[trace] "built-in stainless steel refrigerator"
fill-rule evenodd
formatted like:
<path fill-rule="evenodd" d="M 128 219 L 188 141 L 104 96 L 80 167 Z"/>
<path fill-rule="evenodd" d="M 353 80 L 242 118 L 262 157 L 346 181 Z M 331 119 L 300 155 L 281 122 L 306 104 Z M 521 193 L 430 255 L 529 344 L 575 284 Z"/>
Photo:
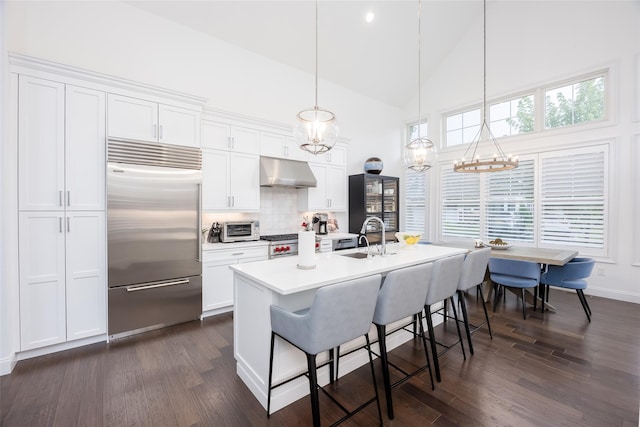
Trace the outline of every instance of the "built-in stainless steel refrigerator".
<path fill-rule="evenodd" d="M 202 290 L 200 197 L 201 193 L 201 151 L 196 148 L 122 140 L 108 140 L 107 186 L 108 294 L 108 335 L 123 335 L 200 318 L 202 310 L 201 294 Z"/>

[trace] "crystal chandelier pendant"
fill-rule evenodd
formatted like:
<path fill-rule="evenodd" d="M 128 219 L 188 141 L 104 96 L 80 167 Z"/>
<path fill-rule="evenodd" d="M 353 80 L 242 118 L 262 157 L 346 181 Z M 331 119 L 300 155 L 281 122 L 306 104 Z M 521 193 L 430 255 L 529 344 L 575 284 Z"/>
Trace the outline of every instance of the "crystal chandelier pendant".
<path fill-rule="evenodd" d="M 423 172 L 429 169 L 434 165 L 436 158 L 436 152 L 435 147 L 432 141 L 424 137 L 419 137 L 412 140 L 404 147 L 404 164 L 410 169 L 417 172 Z"/>
<path fill-rule="evenodd" d="M 327 152 L 334 146 L 338 138 L 339 128 L 335 116 L 332 112 L 316 107 L 301 111 L 297 115 L 297 121 L 294 130 L 294 135 L 300 148 L 315 155 Z"/>

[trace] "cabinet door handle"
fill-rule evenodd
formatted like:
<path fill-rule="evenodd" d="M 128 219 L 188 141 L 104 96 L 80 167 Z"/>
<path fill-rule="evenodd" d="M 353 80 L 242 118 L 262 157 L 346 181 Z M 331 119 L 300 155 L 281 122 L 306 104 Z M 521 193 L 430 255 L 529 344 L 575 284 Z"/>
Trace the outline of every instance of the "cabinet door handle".
<path fill-rule="evenodd" d="M 62 197 L 62 190 L 59 190 L 59 206 L 63 206 Z"/>
<path fill-rule="evenodd" d="M 235 207 L 235 197 L 233 196 L 231 196 L 231 207 Z"/>
<path fill-rule="evenodd" d="M 159 127 L 159 139 L 162 140 L 163 138 L 163 127 L 161 124 Z"/>
<path fill-rule="evenodd" d="M 153 138 L 157 138 L 157 125 L 155 124 L 152 125 L 153 131 Z"/>
<path fill-rule="evenodd" d="M 244 254 L 244 252 L 239 252 L 235 253 L 232 253 L 232 256 L 240 256 Z"/>
<path fill-rule="evenodd" d="M 231 148 L 234 149 L 235 149 L 235 137 L 231 136 L 233 137 L 230 137 L 231 143 Z"/>
<path fill-rule="evenodd" d="M 70 203 L 70 190 L 67 190 L 67 206 L 68 206 L 72 205 Z"/>
<path fill-rule="evenodd" d="M 70 232 L 70 218 L 68 217 L 66 218 L 67 226 L 67 232 Z"/>
<path fill-rule="evenodd" d="M 284 147 L 284 153 L 285 157 L 288 157 L 289 156 L 289 152 L 288 147 L 286 144 Z"/>
<path fill-rule="evenodd" d="M 59 221 L 59 232 L 61 233 L 63 232 L 62 227 L 62 218 L 60 217 L 58 217 Z"/>

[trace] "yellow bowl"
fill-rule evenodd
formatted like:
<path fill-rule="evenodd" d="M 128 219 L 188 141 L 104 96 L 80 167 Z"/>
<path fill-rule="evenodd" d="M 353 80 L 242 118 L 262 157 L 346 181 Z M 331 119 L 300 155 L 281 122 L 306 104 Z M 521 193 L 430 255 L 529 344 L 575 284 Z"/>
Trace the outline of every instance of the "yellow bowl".
<path fill-rule="evenodd" d="M 416 244 L 420 241 L 421 237 L 421 232 L 413 232 L 407 231 L 409 232 L 399 232 L 395 233 L 396 239 L 403 245 L 411 246 Z"/>

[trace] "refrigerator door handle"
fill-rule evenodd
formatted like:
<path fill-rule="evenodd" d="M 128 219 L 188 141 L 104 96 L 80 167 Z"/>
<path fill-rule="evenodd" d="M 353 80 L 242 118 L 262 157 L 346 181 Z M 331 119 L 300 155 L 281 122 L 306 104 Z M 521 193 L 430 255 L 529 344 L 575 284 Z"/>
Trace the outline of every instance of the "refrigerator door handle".
<path fill-rule="evenodd" d="M 126 287 L 127 292 L 132 292 L 150 289 L 172 286 L 185 284 L 189 284 L 189 279 L 182 279 L 180 280 L 167 282 L 155 283 L 145 285 L 129 286 Z"/>

